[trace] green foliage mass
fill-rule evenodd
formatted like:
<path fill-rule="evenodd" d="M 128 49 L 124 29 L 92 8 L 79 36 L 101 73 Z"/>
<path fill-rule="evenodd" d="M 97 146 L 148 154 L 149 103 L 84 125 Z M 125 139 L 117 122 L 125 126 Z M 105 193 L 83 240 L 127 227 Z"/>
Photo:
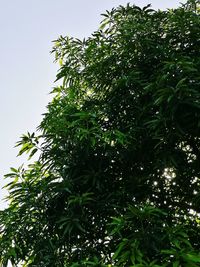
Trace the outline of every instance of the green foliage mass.
<path fill-rule="evenodd" d="M 9 259 L 14 266 L 75 267 L 89 266 L 152 267 L 175 267 L 182 266 L 191 267 L 200 266 L 200 93 L 200 14 L 199 1 L 189 1 L 176 9 L 164 11 L 154 11 L 148 5 L 142 9 L 134 5 L 121 6 L 105 13 L 99 30 L 86 40 L 62 37 L 55 41 L 53 51 L 60 66 L 56 79 L 62 81 L 62 85 L 53 89 L 54 97 L 47 109 L 37 133 L 24 135 L 18 143 L 21 148 L 19 154 L 27 152 L 30 158 L 39 151 L 38 160 L 25 168 L 13 169 L 6 175 L 7 183 L 9 207 L 0 213 L 0 266 L 7 267 Z"/>

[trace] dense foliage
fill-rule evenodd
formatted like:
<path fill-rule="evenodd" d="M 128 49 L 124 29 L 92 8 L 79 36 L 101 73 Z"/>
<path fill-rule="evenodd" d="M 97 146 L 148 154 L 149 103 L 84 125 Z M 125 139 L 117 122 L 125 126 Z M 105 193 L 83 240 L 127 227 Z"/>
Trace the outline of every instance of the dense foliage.
<path fill-rule="evenodd" d="M 61 36 L 55 43 L 53 51 L 61 66 L 56 79 L 62 81 L 62 85 L 53 89 L 54 96 L 40 125 L 38 134 L 25 134 L 17 144 L 21 147 L 19 155 L 28 151 L 30 158 L 39 150 L 39 159 L 27 168 L 11 169 L 11 173 L 7 174 L 9 195 L 9 207 L 0 213 L 0 266 L 7 266 L 9 260 L 16 266 L 43 266 L 47 267 L 114 266 L 148 266 L 157 267 L 200 266 L 200 93 L 200 30 L 199 1 L 190 1 L 176 9 L 164 11 L 154 11 L 148 5 L 142 9 L 133 5 L 121 6 L 106 13 L 99 30 L 86 40 L 80 40 Z"/>

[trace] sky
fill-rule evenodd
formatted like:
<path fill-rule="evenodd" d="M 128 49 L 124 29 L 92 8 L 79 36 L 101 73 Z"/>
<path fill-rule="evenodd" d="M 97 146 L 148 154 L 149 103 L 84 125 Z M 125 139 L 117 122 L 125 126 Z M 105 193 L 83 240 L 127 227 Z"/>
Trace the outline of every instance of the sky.
<path fill-rule="evenodd" d="M 75 37 L 80 39 L 89 36 L 97 29 L 102 18 L 100 14 L 119 5 L 125 5 L 129 2 L 141 6 L 151 3 L 154 9 L 164 9 L 177 7 L 180 1 L 174 0 L 169 1 L 151 0 L 137 0 L 133 1 L 119 0 L 35 0 L 19 0 L 15 1 L 11 0 L 0 0 L 0 27 L 1 31 L 0 40 L 0 121 L 1 128 L 0 133 L 0 188 L 5 184 L 4 175 L 9 172 L 10 167 L 19 167 L 22 163 L 26 161 L 26 157 L 16 157 L 18 150 L 14 147 L 20 136 L 28 131 L 33 132 L 39 124 L 42 119 L 41 114 L 45 112 L 45 108 L 50 100 L 49 92 L 55 86 L 54 82 L 58 68 L 58 65 L 54 63 L 54 57 L 50 52 L 53 45 L 52 41 L 56 39 L 61 35 Z M 5 207 L 5 203 L 1 200 L 6 194 L 5 190 L 0 189 L 0 210 Z"/>

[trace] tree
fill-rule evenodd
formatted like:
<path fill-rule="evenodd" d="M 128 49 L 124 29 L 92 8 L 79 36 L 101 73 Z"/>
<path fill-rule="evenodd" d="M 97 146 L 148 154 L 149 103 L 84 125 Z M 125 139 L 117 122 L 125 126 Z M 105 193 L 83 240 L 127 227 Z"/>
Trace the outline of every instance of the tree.
<path fill-rule="evenodd" d="M 0 213 L 0 256 L 1 266 L 7 266 L 9 259 L 15 267 L 22 263 L 26 266 L 139 266 L 174 266 L 200 266 L 200 207 L 200 74 L 200 32 L 199 1 L 189 1 L 175 10 L 159 11 L 152 10 L 149 5 L 142 9 L 134 5 L 121 6 L 105 13 L 99 30 L 86 40 L 62 37 L 55 41 L 53 51 L 60 66 L 56 79 L 62 81 L 62 85 L 53 89 L 54 97 L 47 109 L 37 133 L 23 135 L 17 145 L 21 146 L 19 154 L 27 152 L 30 158 L 39 151 L 38 160 L 25 168 L 11 169 L 11 173 L 7 174 L 9 195 L 9 207 Z"/>

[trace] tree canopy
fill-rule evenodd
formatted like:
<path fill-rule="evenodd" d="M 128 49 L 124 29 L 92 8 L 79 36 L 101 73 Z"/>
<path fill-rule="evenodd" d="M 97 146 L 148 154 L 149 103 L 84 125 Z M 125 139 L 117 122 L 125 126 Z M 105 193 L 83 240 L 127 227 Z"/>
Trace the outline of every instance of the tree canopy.
<path fill-rule="evenodd" d="M 19 154 L 28 153 L 29 158 L 38 153 L 38 159 L 27 167 L 11 168 L 11 173 L 6 174 L 9 206 L 0 213 L 0 266 L 7 267 L 9 259 L 15 266 L 78 267 L 86 266 L 157 267 L 200 266 L 200 91 L 200 14 L 199 1 L 190 1 L 175 9 L 154 11 L 149 5 L 143 8 L 134 5 L 120 6 L 104 13 L 100 28 L 87 39 L 81 40 L 61 36 L 54 43 L 53 53 L 60 66 L 57 77 L 61 84 L 53 89 L 54 98 L 49 104 L 36 133 L 23 135 L 17 144 L 20 148 Z"/>

